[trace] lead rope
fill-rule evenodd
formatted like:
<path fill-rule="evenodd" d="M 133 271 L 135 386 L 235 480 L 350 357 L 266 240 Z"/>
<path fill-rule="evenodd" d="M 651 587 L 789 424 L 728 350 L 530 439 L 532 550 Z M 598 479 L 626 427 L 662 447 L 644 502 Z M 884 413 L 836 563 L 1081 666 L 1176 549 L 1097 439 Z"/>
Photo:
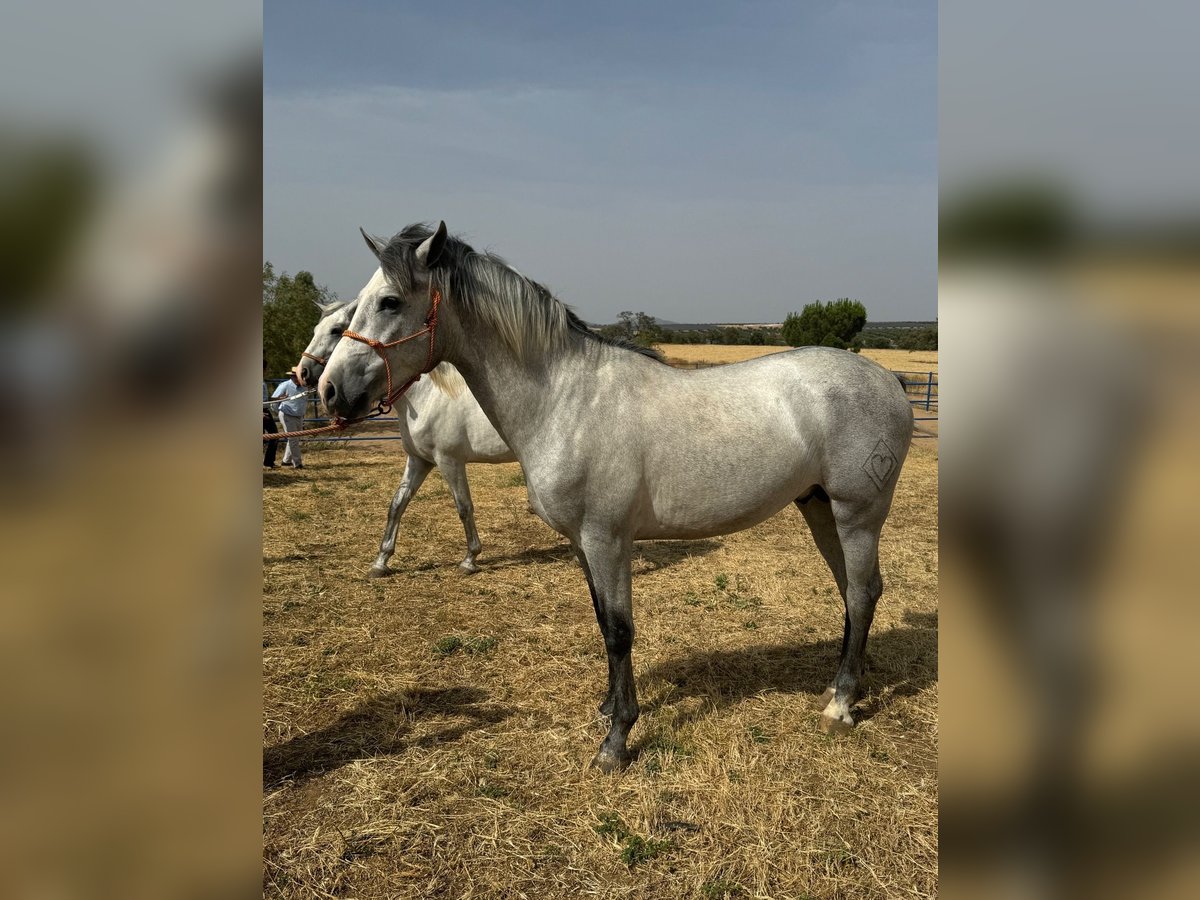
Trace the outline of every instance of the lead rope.
<path fill-rule="evenodd" d="M 394 404 L 422 375 L 432 371 L 439 306 L 441 301 L 441 292 L 431 286 L 431 308 L 424 328 L 394 341 L 385 343 L 348 330 L 343 332 L 342 338 L 349 338 L 365 343 L 379 354 L 385 365 L 386 385 L 386 395 L 368 415 L 348 420 L 337 417 L 329 425 L 290 432 L 266 433 L 262 435 L 264 441 L 285 439 L 334 432 L 341 432 L 352 425 L 390 413 Z M 427 359 L 424 367 L 396 391 L 392 391 L 392 378 L 389 361 L 384 351 L 426 334 L 429 336 Z"/>

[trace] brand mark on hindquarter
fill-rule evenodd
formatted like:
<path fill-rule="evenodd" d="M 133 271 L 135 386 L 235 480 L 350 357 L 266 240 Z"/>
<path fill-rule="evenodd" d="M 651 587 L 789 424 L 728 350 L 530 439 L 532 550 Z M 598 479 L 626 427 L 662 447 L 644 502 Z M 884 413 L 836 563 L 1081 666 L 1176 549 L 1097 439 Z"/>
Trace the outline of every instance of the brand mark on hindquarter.
<path fill-rule="evenodd" d="M 880 439 L 863 463 L 861 467 L 872 480 L 880 491 L 885 488 L 897 465 L 897 457 L 884 441 Z"/>

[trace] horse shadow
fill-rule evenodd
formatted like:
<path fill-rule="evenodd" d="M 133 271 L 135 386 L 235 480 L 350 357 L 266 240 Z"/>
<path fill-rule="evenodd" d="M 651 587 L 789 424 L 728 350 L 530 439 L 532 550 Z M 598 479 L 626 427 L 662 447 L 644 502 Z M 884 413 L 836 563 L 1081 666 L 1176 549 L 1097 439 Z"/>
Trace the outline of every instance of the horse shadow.
<path fill-rule="evenodd" d="M 721 541 L 705 539 L 705 540 L 640 542 L 634 545 L 633 558 L 633 575 L 647 574 L 668 568 L 696 556 L 704 556 L 722 547 Z M 488 569 L 500 569 L 532 564 L 575 563 L 575 556 L 568 543 L 560 543 L 550 547 L 536 548 L 497 557 L 480 556 L 480 565 Z"/>
<path fill-rule="evenodd" d="M 687 698 L 699 698 L 706 702 L 674 720 L 677 727 L 697 718 L 709 710 L 729 707 L 747 698 L 764 693 L 811 694 L 814 702 L 831 682 L 840 660 L 841 640 L 826 639 L 799 643 L 756 645 L 730 650 L 709 650 L 667 659 L 644 672 L 639 680 L 646 682 L 662 681 L 670 686 L 661 697 L 645 705 L 648 711 L 666 710 Z M 867 647 L 867 664 L 863 682 L 864 698 L 855 709 L 855 718 L 862 722 L 878 714 L 893 698 L 915 695 L 937 681 L 937 614 L 908 612 L 904 613 L 905 625 L 871 635 Z"/>
<path fill-rule="evenodd" d="M 399 754 L 411 747 L 426 747 L 457 740 L 469 732 L 502 722 L 513 714 L 511 708 L 487 703 L 488 694 L 480 689 L 468 687 L 424 688 L 386 693 L 368 699 L 330 725 L 263 750 L 263 784 L 267 787 L 286 781 L 297 783 L 337 769 L 354 760 Z M 446 727 L 413 740 L 409 739 L 413 719 L 450 719 Z"/>
<path fill-rule="evenodd" d="M 635 543 L 633 553 L 633 575 L 646 574 L 668 568 L 697 556 L 705 556 L 721 548 L 723 544 L 720 540 L 702 539 L 686 541 L 652 541 Z"/>

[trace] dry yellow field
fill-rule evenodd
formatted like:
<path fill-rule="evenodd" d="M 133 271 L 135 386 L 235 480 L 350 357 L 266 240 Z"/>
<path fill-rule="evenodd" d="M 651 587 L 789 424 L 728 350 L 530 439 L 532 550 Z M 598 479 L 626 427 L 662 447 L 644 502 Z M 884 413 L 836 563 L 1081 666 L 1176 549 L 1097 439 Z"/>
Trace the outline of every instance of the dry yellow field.
<path fill-rule="evenodd" d="M 863 349 L 861 354 L 894 371 L 926 373 L 932 371 L 936 377 L 938 373 L 938 351 L 915 351 L 884 349 Z"/>
<path fill-rule="evenodd" d="M 659 344 L 658 348 L 670 361 L 712 363 L 727 363 L 736 362 L 793 349 L 789 347 L 736 345 Z M 861 354 L 892 370 L 914 372 L 938 372 L 938 351 L 873 350 L 865 349 Z"/>
<path fill-rule="evenodd" d="M 930 897 L 937 892 L 937 448 L 918 440 L 907 459 L 880 549 L 885 585 L 869 647 L 868 694 L 858 708 L 861 724 L 847 739 L 820 734 L 816 701 L 836 666 L 841 637 L 842 603 L 798 511 L 791 507 L 753 529 L 715 540 L 643 543 L 635 554 L 635 669 L 643 713 L 629 740 L 638 760 L 621 776 L 606 776 L 586 767 L 606 729 L 596 711 L 605 682 L 605 654 L 582 576 L 563 540 L 527 511 L 517 465 L 469 467 L 485 567 L 473 578 L 458 574 L 464 536 L 445 484 L 435 472 L 408 508 L 393 564 L 399 573 L 379 582 L 365 579 L 403 462 L 398 443 L 310 452 L 304 470 L 264 474 L 264 894 L 271 897 L 788 898 Z"/>

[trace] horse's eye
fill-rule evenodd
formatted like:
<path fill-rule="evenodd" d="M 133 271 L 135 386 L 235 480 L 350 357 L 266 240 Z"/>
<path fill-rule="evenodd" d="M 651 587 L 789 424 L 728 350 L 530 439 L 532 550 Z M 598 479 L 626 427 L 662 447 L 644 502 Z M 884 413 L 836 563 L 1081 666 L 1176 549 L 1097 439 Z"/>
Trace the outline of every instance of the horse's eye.
<path fill-rule="evenodd" d="M 399 310 L 402 301 L 398 297 L 389 295 L 380 299 L 380 309 L 382 310 L 394 312 Z"/>
<path fill-rule="evenodd" d="M 340 336 L 343 334 L 344 328 L 339 326 L 332 328 L 330 332 L 332 336 Z"/>

